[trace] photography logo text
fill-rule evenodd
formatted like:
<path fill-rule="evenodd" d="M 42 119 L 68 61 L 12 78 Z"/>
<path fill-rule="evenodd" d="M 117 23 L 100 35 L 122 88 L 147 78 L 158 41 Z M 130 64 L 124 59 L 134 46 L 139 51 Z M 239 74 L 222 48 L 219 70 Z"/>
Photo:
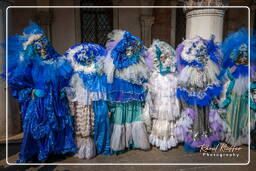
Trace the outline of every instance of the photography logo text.
<path fill-rule="evenodd" d="M 239 157 L 239 151 L 243 149 L 240 147 L 230 146 L 224 143 L 221 143 L 216 146 L 214 147 L 207 146 L 209 145 L 204 145 L 200 146 L 200 152 L 201 152 L 203 156 L 208 157 L 221 157 L 219 158 L 226 157 Z"/>

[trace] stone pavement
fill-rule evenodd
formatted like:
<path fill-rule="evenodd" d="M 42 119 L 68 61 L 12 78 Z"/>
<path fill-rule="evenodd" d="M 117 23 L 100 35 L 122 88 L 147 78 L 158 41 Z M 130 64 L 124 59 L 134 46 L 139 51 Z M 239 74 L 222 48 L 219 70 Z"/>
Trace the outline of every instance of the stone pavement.
<path fill-rule="evenodd" d="M 45 170 L 49 171 L 72 170 L 78 171 L 83 170 L 94 171 L 98 171 L 102 170 L 107 171 L 129 171 L 133 170 L 138 171 L 142 170 L 149 171 L 173 170 L 182 171 L 190 171 L 196 170 L 219 171 L 223 170 L 228 171 L 256 171 L 256 151 L 251 151 L 251 163 L 246 166 L 214 166 L 194 165 L 193 163 L 199 162 L 204 163 L 216 163 L 220 162 L 224 163 L 234 163 L 239 162 L 245 163 L 248 161 L 247 150 L 247 146 L 243 146 L 241 151 L 234 153 L 240 155 L 237 157 L 218 157 L 214 156 L 210 157 L 205 156 L 201 153 L 188 153 L 184 152 L 182 144 L 181 145 L 166 152 L 159 151 L 157 148 L 153 148 L 149 151 L 132 150 L 123 154 L 118 155 L 106 156 L 97 156 L 96 158 L 89 160 L 84 160 L 73 157 L 71 154 L 63 156 L 57 155 L 51 155 L 46 162 L 53 163 L 75 163 L 70 165 L 64 165 L 32 166 L 34 165 L 26 166 L 20 166 L 10 165 L 6 164 L 5 155 L 5 144 L 0 144 L 0 171 L 4 170 L 8 171 L 23 170 L 27 170 L 31 171 L 36 170 L 44 171 Z M 157 163 L 187 163 L 192 163 L 193 164 L 185 166 L 184 165 L 166 166 L 136 166 L 132 165 L 128 166 L 121 165 L 113 166 L 104 166 L 96 165 L 84 166 L 78 164 L 80 163 L 116 163 L 114 164 L 123 163 L 127 164 L 132 163 L 150 163 L 148 164 Z M 8 152 L 9 154 L 8 163 L 14 163 L 18 158 L 19 142 L 13 142 L 9 144 L 9 148 Z"/>

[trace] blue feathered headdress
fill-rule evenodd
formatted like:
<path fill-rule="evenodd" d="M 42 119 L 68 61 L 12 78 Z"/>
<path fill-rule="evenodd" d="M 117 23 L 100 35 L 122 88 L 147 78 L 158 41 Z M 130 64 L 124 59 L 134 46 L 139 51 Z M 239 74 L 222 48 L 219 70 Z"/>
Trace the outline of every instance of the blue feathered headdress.
<path fill-rule="evenodd" d="M 256 33 L 254 30 L 254 34 L 251 36 L 250 41 L 250 54 L 251 70 L 251 77 L 252 81 L 256 81 Z"/>
<path fill-rule="evenodd" d="M 241 28 L 236 32 L 230 33 L 227 38 L 226 38 L 222 44 L 221 48 L 223 57 L 223 69 L 222 73 L 225 73 L 226 69 L 231 67 L 236 66 L 236 70 L 231 74 L 236 78 L 237 78 L 241 75 L 247 76 L 248 74 L 248 64 L 249 56 L 248 47 L 249 43 L 248 40 L 249 36 L 248 33 L 247 28 Z M 250 39 L 250 60 L 252 63 L 255 62 L 256 43 L 255 36 L 251 36 Z M 252 67 L 253 69 L 253 64 Z"/>
<path fill-rule="evenodd" d="M 25 51 L 29 47 L 28 51 L 32 50 L 36 50 L 37 51 L 39 56 L 43 57 L 45 59 L 50 59 L 54 58 L 54 59 L 60 56 L 60 54 L 58 54 L 52 46 L 45 33 L 43 29 L 38 25 L 34 22 L 30 21 L 29 26 L 24 29 L 23 32 L 23 36 L 20 37 L 22 37 L 26 39 L 26 40 L 23 44 L 23 48 Z"/>
<path fill-rule="evenodd" d="M 246 28 L 242 28 L 236 32 L 229 34 L 227 38 L 224 41 L 221 46 L 221 50 L 223 55 L 223 68 L 227 68 L 236 65 L 236 62 L 240 56 L 244 56 L 248 57 L 248 32 Z"/>
<path fill-rule="evenodd" d="M 113 58 L 113 62 L 115 66 L 115 68 L 120 69 L 129 67 L 131 65 L 138 63 L 143 54 L 146 50 L 141 40 L 137 37 L 127 31 L 116 30 L 109 34 L 110 41 L 107 42 L 107 48 L 110 44 L 114 44 L 113 45 L 111 53 L 111 57 Z"/>
<path fill-rule="evenodd" d="M 29 26 L 24 29 L 23 32 L 24 35 L 37 34 L 41 34 L 45 35 L 45 33 L 41 27 L 34 22 L 32 21 L 30 21 L 29 24 Z"/>
<path fill-rule="evenodd" d="M 187 39 L 185 40 L 177 47 L 176 52 L 178 67 L 189 65 L 190 66 L 204 67 L 205 65 L 205 60 L 209 59 L 216 63 L 219 66 L 221 62 L 219 50 L 219 45 L 216 44 L 214 40 L 216 39 L 213 35 L 210 40 L 203 39 L 202 37 L 198 36 L 191 39 Z"/>
<path fill-rule="evenodd" d="M 8 72 L 12 71 L 23 63 L 23 64 L 29 61 L 29 59 L 36 57 L 42 57 L 42 52 L 41 54 L 40 49 L 44 48 L 44 55 L 43 59 L 55 58 L 59 56 L 60 56 L 54 49 L 51 45 L 46 36 L 42 28 L 40 27 L 35 23 L 31 21 L 30 21 L 28 27 L 24 28 L 22 36 L 17 34 L 13 36 L 8 36 L 8 41 L 3 44 L 8 47 Z"/>
<path fill-rule="evenodd" d="M 102 67 L 98 65 L 102 64 L 101 63 L 100 60 L 104 58 L 106 56 L 107 52 L 107 50 L 103 47 L 97 44 L 89 43 L 84 43 L 76 45 L 75 45 L 68 49 L 65 55 L 67 58 L 71 63 L 74 69 L 74 71 L 88 73 L 93 73 L 97 72 L 98 67 Z"/>

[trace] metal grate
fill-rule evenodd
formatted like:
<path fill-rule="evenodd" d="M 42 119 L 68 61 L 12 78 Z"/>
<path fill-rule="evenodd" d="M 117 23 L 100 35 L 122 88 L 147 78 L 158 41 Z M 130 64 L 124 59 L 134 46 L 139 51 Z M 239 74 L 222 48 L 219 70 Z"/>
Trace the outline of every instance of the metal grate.
<path fill-rule="evenodd" d="M 107 34 L 113 30 L 113 9 L 111 8 L 81 8 L 81 30 L 82 42 L 96 43 L 104 46 L 107 40 Z M 82 0 L 81 3 L 82 6 L 112 6 L 112 1 L 110 0 Z"/>

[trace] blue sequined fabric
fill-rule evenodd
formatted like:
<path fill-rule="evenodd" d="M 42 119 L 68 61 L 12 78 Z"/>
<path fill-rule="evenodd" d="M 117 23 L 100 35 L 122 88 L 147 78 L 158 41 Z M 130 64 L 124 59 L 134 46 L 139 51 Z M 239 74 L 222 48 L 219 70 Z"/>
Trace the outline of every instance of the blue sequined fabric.
<path fill-rule="evenodd" d="M 209 106 L 211 103 L 214 97 L 220 95 L 220 94 L 222 90 L 222 85 L 210 85 L 200 93 L 198 92 L 192 92 L 184 88 L 179 87 L 177 90 L 176 95 L 177 93 L 177 98 L 184 100 L 187 104 L 192 105 L 200 106 L 201 107 L 205 106 Z"/>
<path fill-rule="evenodd" d="M 144 101 L 145 99 L 146 91 L 143 86 L 135 84 L 130 83 L 124 80 L 118 78 L 114 78 L 113 82 L 112 84 L 108 84 L 107 88 L 108 94 L 108 100 L 112 102 L 119 102 L 123 103 L 125 102 L 140 101 Z"/>
<path fill-rule="evenodd" d="M 108 93 L 107 92 L 107 79 L 105 74 L 101 74 L 103 75 L 96 73 L 88 74 L 84 74 L 80 72 L 79 75 L 83 80 L 84 84 L 84 87 L 92 92 Z"/>
<path fill-rule="evenodd" d="M 107 155 L 111 154 L 110 143 L 110 123 L 108 113 L 108 109 L 107 102 L 103 100 L 98 100 L 100 101 L 94 101 L 93 103 L 93 107 L 95 116 L 94 121 L 94 139 L 96 147 L 96 151 L 98 155 L 99 154 Z"/>
<path fill-rule="evenodd" d="M 42 57 L 34 43 L 27 46 L 24 51 L 20 46 L 20 43 L 27 41 L 29 37 L 27 34 L 31 33 L 35 34 L 43 32 L 40 27 L 33 23 L 25 29 L 23 36 L 15 36 L 15 38 L 19 43 L 12 44 L 14 42 L 9 40 L 8 47 L 12 47 L 12 51 L 8 51 L 8 59 L 11 63 L 8 68 L 8 83 L 13 95 L 21 105 L 22 124 L 24 134 L 20 150 L 18 163 L 29 162 L 34 156 L 40 161 L 45 161 L 50 153 L 62 154 L 76 151 L 76 146 L 74 142 L 73 131 L 73 119 L 69 112 L 68 103 L 64 93 L 62 90 L 68 83 L 73 71 L 71 65 L 55 51 L 47 40 L 46 51 L 46 58 Z M 17 44 L 17 51 L 13 50 Z M 10 40 L 14 38 L 11 37 Z"/>

